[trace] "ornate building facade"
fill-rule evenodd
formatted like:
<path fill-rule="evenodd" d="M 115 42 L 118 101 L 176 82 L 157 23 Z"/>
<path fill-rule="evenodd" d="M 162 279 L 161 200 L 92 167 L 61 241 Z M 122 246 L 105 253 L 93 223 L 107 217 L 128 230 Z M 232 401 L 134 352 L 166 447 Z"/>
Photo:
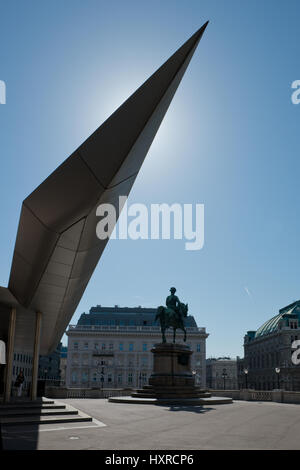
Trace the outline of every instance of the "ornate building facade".
<path fill-rule="evenodd" d="M 226 357 L 221 357 L 219 358 L 210 358 L 206 360 L 206 379 L 208 388 L 216 390 L 221 389 L 232 390 L 237 389 L 238 385 L 237 378 L 237 360 Z"/>
<path fill-rule="evenodd" d="M 152 372 L 153 360 L 151 349 L 155 343 L 161 343 L 160 325 L 155 320 L 156 309 L 149 308 L 105 307 L 98 306 L 91 308 L 88 314 L 82 314 L 77 325 L 70 325 L 66 333 L 68 337 L 68 348 L 66 378 L 67 387 L 79 388 L 100 387 L 140 387 L 147 383 L 148 379 Z M 184 322 L 187 332 L 187 343 L 193 352 L 191 365 L 197 383 L 204 388 L 206 384 L 206 372 L 205 363 L 207 334 L 205 328 L 199 328 L 193 316 L 188 315 Z M 176 342 L 183 342 L 183 333 L 177 329 Z M 173 329 L 168 329 L 166 335 L 168 341 L 172 341 Z"/>
<path fill-rule="evenodd" d="M 279 310 L 278 314 L 267 321 L 256 331 L 248 331 L 244 338 L 244 348 L 245 356 L 243 362 L 244 370 L 248 371 L 247 378 L 249 387 L 259 390 L 270 390 L 278 388 L 289 390 L 300 391 L 300 365 L 294 364 L 292 358 L 294 352 L 293 345 L 295 341 L 300 340 L 300 302 L 299 300 Z M 245 383 L 241 373 L 240 378 L 240 382 Z"/>

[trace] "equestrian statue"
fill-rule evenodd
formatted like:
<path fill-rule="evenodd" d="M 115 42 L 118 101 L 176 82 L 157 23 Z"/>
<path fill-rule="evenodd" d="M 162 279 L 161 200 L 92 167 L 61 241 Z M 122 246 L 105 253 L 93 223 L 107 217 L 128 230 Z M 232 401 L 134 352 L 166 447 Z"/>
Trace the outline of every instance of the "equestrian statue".
<path fill-rule="evenodd" d="M 156 314 L 155 321 L 159 319 L 161 328 L 162 338 L 162 342 L 166 343 L 165 331 L 168 327 L 173 327 L 173 343 L 175 343 L 176 329 L 181 329 L 184 333 L 184 343 L 186 340 L 186 330 L 184 324 L 184 318 L 186 318 L 188 313 L 188 304 L 181 303 L 176 295 L 175 296 L 176 288 L 171 286 L 170 290 L 171 294 L 167 297 L 166 302 L 166 307 L 162 306 L 158 306 Z"/>

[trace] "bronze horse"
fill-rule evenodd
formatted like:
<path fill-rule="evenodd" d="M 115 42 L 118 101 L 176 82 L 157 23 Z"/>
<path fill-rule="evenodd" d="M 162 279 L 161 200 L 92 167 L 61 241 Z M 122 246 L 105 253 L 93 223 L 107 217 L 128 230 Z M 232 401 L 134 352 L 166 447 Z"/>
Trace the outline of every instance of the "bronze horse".
<path fill-rule="evenodd" d="M 173 327 L 173 343 L 175 343 L 176 329 L 181 329 L 184 333 L 184 341 L 186 341 L 186 330 L 184 326 L 184 318 L 187 317 L 188 311 L 188 304 L 180 303 L 179 306 L 179 312 L 177 313 L 172 309 L 162 306 L 158 306 L 155 321 L 159 318 L 161 329 L 162 335 L 162 339 L 163 343 L 166 343 L 165 330 L 170 327 Z"/>

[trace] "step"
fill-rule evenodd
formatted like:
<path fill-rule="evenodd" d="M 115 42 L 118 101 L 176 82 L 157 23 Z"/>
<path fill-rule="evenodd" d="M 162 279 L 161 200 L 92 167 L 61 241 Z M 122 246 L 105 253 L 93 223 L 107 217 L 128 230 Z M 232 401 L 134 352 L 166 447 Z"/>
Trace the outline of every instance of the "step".
<path fill-rule="evenodd" d="M 2 426 L 30 425 L 54 424 L 64 423 L 83 422 L 91 422 L 93 417 L 87 416 L 77 415 L 79 416 L 47 416 L 33 417 L 35 416 L 28 417 L 22 416 L 24 417 L 12 417 L 0 418 L 0 422 Z"/>
<path fill-rule="evenodd" d="M 203 393 L 208 393 L 210 392 L 206 389 L 202 389 L 199 387 L 191 385 L 186 385 L 182 384 L 184 385 L 171 386 L 173 385 L 166 386 L 168 385 L 149 385 L 145 386 L 142 388 L 136 388 L 135 387 L 134 392 L 140 392 L 149 393 L 154 390 L 172 390 L 177 391 L 188 390 L 192 390 L 196 392 Z"/>
<path fill-rule="evenodd" d="M 76 410 L 59 410 L 55 409 L 53 410 L 2 410 L 0 413 L 0 420 L 3 418 L 9 417 L 32 416 L 51 416 L 72 415 L 78 415 L 78 411 Z"/>
<path fill-rule="evenodd" d="M 60 405 L 52 404 L 48 405 L 42 404 L 43 405 L 32 404 L 24 405 L 20 405 L 6 404 L 8 405 L 0 406 L 0 415 L 2 411 L 11 410 L 35 410 L 35 409 L 39 410 L 50 409 L 65 409 L 66 405 Z"/>
<path fill-rule="evenodd" d="M 87 422 L 92 422 L 93 418 L 81 411 L 80 411 L 68 404 L 65 405 L 57 404 L 55 402 L 55 406 L 63 406 L 63 409 L 52 408 L 46 410 L 42 408 L 38 410 L 31 407 L 6 410 L 7 414 L 5 416 L 5 411 L 0 412 L 0 424 L 3 426 L 20 426 L 29 424 L 30 425 L 55 424 L 60 423 Z"/>
<path fill-rule="evenodd" d="M 210 393 L 210 392 L 191 387 L 177 387 L 179 388 L 171 387 L 153 387 L 150 389 L 135 389 L 134 388 L 133 393 L 145 393 L 149 394 L 159 392 L 165 391 L 176 394 L 181 393 L 188 393 L 205 394 Z"/>
<path fill-rule="evenodd" d="M 107 400 L 110 402 L 115 403 L 138 404 L 160 405 L 164 406 L 168 406 L 172 405 L 177 406 L 200 406 L 207 405 L 228 404 L 232 404 L 233 402 L 232 398 L 222 397 L 194 398 L 168 398 L 164 399 L 148 398 L 143 398 L 127 396 L 121 397 L 112 397 Z"/>
<path fill-rule="evenodd" d="M 178 399 L 201 398 L 208 398 L 212 395 L 210 394 L 205 394 L 189 393 L 191 394 L 185 393 L 180 394 L 162 393 L 154 393 L 150 394 L 140 393 L 132 393 L 131 396 L 135 398 L 146 398 L 167 399 L 175 399 L 180 398 Z"/>
<path fill-rule="evenodd" d="M 2 409 L 6 409 L 9 407 L 22 407 L 20 408 L 29 407 L 41 407 L 45 405 L 53 405 L 55 404 L 54 400 L 35 401 L 31 401 L 27 400 L 29 401 L 10 401 L 9 403 L 5 404 L 2 403 L 0 406 L 0 410 Z"/>

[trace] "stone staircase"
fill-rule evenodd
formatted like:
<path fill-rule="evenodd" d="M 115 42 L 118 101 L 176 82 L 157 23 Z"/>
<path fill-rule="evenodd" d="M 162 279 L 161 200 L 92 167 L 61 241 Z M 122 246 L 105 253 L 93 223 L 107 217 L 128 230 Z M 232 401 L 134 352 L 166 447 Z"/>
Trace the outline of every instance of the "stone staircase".
<path fill-rule="evenodd" d="M 0 405 L 0 426 L 32 425 L 83 422 L 91 422 L 93 418 L 67 404 L 58 403 L 52 400 L 43 399 L 34 402 L 24 401 Z"/>
<path fill-rule="evenodd" d="M 160 386 L 146 385 L 140 389 L 136 389 L 131 395 L 132 397 L 141 398 L 153 398 L 164 399 L 168 398 L 172 399 L 179 398 L 207 398 L 211 397 L 211 393 L 198 387 L 193 385 L 187 386 Z"/>

